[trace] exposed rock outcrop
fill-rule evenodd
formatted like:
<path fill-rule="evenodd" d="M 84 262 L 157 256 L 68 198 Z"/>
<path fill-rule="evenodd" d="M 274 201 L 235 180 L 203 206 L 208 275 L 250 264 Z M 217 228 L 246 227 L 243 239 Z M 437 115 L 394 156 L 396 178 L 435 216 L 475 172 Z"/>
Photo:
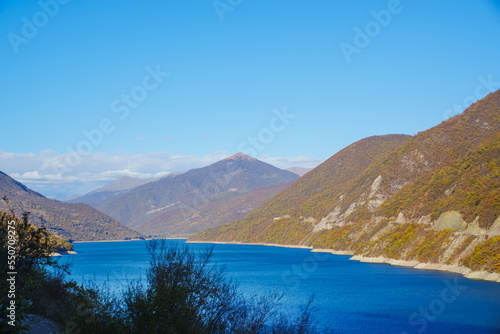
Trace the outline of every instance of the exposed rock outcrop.
<path fill-rule="evenodd" d="M 462 215 L 456 211 L 448 211 L 443 213 L 442 213 L 437 221 L 434 226 L 434 229 L 441 231 L 446 229 L 450 229 L 456 231 L 465 231 L 467 228 L 467 223 L 462 219 Z"/>

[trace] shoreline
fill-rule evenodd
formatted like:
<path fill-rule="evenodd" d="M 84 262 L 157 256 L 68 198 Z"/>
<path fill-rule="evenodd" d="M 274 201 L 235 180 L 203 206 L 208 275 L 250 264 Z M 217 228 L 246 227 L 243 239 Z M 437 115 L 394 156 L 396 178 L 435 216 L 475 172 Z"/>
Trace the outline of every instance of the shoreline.
<path fill-rule="evenodd" d="M 135 241 L 139 241 L 143 240 L 146 241 L 150 240 L 154 240 L 156 239 L 130 239 L 126 240 L 106 240 L 86 241 L 73 241 L 72 244 L 77 243 L 94 243 L 113 242 L 122 242 Z M 79 254 L 75 251 L 64 251 L 62 252 L 54 252 L 49 255 L 50 256 L 57 256 L 70 255 L 74 255 Z M 184 238 L 161 238 L 163 239 L 174 240 L 187 240 Z M 157 239 L 157 240 L 161 240 L 161 239 Z"/>
<path fill-rule="evenodd" d="M 293 245 L 286 245 L 270 243 L 255 243 L 233 242 L 228 242 L 208 241 L 186 241 L 186 243 L 200 243 L 221 244 L 225 244 L 246 245 L 265 246 L 274 247 L 289 248 L 304 249 L 308 249 L 313 250 L 313 248 L 309 246 Z"/>
<path fill-rule="evenodd" d="M 464 277 L 470 279 L 481 280 L 500 283 L 500 273 L 492 273 L 485 271 L 475 271 L 465 266 L 441 264 L 437 263 L 424 263 L 414 260 L 413 261 L 399 260 L 382 257 L 367 257 L 360 255 L 354 255 L 349 259 L 365 263 L 386 264 L 426 270 L 434 270 L 455 273 L 460 274 Z"/>
<path fill-rule="evenodd" d="M 121 242 L 136 241 L 140 241 L 159 240 L 164 240 L 162 239 L 169 240 L 187 240 L 187 238 L 147 238 L 143 239 L 138 239 L 118 240 L 98 240 L 78 241 L 73 241 L 72 243 L 89 243 L 108 242 Z"/>
<path fill-rule="evenodd" d="M 74 241 L 71 243 L 81 243 L 98 242 L 119 242 L 132 241 L 147 240 L 149 239 L 129 239 L 127 240 L 100 240 L 78 241 Z"/>
<path fill-rule="evenodd" d="M 492 273 L 485 271 L 474 271 L 471 269 L 464 266 L 454 265 L 450 265 L 435 263 L 423 263 L 415 260 L 411 261 L 393 259 L 382 257 L 368 257 L 361 255 L 356 255 L 351 251 L 340 251 L 329 249 L 315 249 L 309 246 L 291 245 L 285 245 L 266 243 L 254 243 L 232 242 L 221 242 L 199 241 L 186 241 L 186 243 L 201 243 L 224 244 L 258 245 L 263 246 L 270 246 L 286 248 L 292 248 L 309 249 L 313 252 L 324 253 L 328 253 L 336 255 L 350 256 L 349 260 L 352 260 L 366 263 L 385 264 L 425 270 L 434 270 L 460 274 L 464 277 L 469 279 L 489 281 L 490 282 L 500 283 L 500 273 Z"/>
<path fill-rule="evenodd" d="M 65 251 L 61 252 L 54 252 L 49 255 L 49 256 L 53 257 L 54 256 L 73 255 L 78 254 L 77 252 L 73 251 Z"/>
<path fill-rule="evenodd" d="M 386 264 L 417 269 L 428 270 L 434 270 L 459 274 L 466 278 L 470 279 L 481 280 L 500 283 L 500 273 L 492 273 L 485 271 L 475 271 L 464 266 L 454 265 L 450 265 L 435 263 L 423 263 L 416 260 L 409 261 L 393 259 L 384 257 L 369 257 L 361 255 L 356 255 L 351 251 L 340 251 L 329 249 L 315 249 L 311 246 L 293 245 L 287 245 L 271 243 L 250 243 L 231 241 L 233 242 L 207 241 L 189 241 L 184 238 L 162 238 L 169 240 L 186 240 L 186 243 L 199 244 L 203 243 L 212 244 L 224 244 L 243 245 L 262 246 L 299 249 L 308 249 L 312 252 L 325 253 L 329 253 L 335 255 L 350 256 L 349 260 L 359 261 L 365 263 Z M 97 242 L 114 242 L 148 240 L 151 239 L 130 239 L 128 240 L 109 240 L 87 241 L 75 241 L 72 243 Z M 50 256 L 59 256 L 73 254 L 78 254 L 72 250 L 67 252 L 57 253 L 50 254 Z"/>

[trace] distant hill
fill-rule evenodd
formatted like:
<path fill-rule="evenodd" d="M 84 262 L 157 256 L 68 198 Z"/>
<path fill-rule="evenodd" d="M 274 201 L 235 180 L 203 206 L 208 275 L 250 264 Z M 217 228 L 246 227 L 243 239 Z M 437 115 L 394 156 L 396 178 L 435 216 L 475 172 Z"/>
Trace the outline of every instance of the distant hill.
<path fill-rule="evenodd" d="M 194 169 L 179 175 L 164 178 L 135 188 L 115 198 L 109 200 L 97 206 L 98 209 L 142 233 L 167 236 L 189 234 L 210 226 L 214 226 L 244 217 L 248 212 L 284 189 L 283 184 L 289 183 L 298 179 L 298 175 L 278 168 L 241 153 L 239 153 L 203 168 Z"/>
<path fill-rule="evenodd" d="M 304 175 L 313 169 L 313 168 L 295 167 L 290 167 L 292 168 L 287 168 L 286 170 L 296 174 L 300 176 L 300 177 Z"/>
<path fill-rule="evenodd" d="M 161 178 L 146 178 L 142 179 L 125 176 L 114 181 L 109 184 L 83 195 L 68 199 L 67 202 L 76 203 L 82 202 L 90 205 L 96 207 L 100 205 L 104 202 L 120 195 L 132 189 L 145 184 L 159 180 Z M 181 173 L 173 173 L 167 176 L 177 175 Z"/>
<path fill-rule="evenodd" d="M 144 178 L 144 179 L 128 177 L 129 176 L 125 176 L 119 178 L 107 185 L 94 191 L 95 192 L 117 191 L 121 191 L 131 189 L 144 184 L 158 180 L 160 178 Z"/>
<path fill-rule="evenodd" d="M 10 207 L 19 218 L 26 211 L 30 212 L 30 223 L 37 226 L 44 225 L 50 233 L 68 240 L 78 241 L 89 240 L 114 240 L 132 238 L 140 238 L 142 235 L 134 231 L 121 224 L 121 223 L 86 204 L 80 203 L 76 204 L 70 203 L 65 203 L 55 200 L 50 199 L 30 189 L 21 183 L 8 176 L 8 175 L 0 171 L 0 198 L 6 197 L 9 201 Z M 2 199 L 0 202 L 0 211 L 9 212 L 9 207 Z"/>
<path fill-rule="evenodd" d="M 71 194 L 63 197 L 57 196 L 52 198 L 52 199 L 56 199 L 63 202 L 71 202 L 72 200 L 82 196 L 81 194 Z"/>
<path fill-rule="evenodd" d="M 469 106 L 463 113 L 414 136 L 383 136 L 366 138 L 347 147 L 301 178 L 275 198 L 257 208 L 242 220 L 198 233 L 190 239 L 196 240 L 259 242 L 310 245 L 319 248 L 349 251 L 368 256 L 383 256 L 389 258 L 451 264 L 464 264 L 472 268 L 500 272 L 500 256 L 477 255 L 484 249 L 500 251 L 500 237 L 487 239 L 500 233 L 500 136 L 500 90 Z"/>

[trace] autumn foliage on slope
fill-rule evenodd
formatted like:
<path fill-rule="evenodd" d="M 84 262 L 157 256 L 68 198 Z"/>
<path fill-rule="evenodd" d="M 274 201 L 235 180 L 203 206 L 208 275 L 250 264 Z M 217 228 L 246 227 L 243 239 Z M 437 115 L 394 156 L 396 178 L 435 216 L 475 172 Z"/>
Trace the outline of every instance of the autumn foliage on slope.
<path fill-rule="evenodd" d="M 197 240 L 268 242 L 273 239 L 282 244 L 300 244 L 333 249 L 354 251 L 359 254 L 377 254 L 391 257 L 456 263 L 477 243 L 481 244 L 484 240 L 479 237 L 469 240 L 454 232 L 447 233 L 446 237 L 432 229 L 432 223 L 417 223 L 422 216 L 429 216 L 433 222 L 444 212 L 452 210 L 460 212 L 467 223 L 471 223 L 477 218 L 481 228 L 486 231 L 500 214 L 500 159 L 500 90 L 475 103 L 462 113 L 412 137 L 405 136 L 395 137 L 387 136 L 367 138 L 347 147 L 297 181 L 281 194 L 258 208 L 243 219 L 215 229 L 204 230 L 190 239 Z M 326 219 L 330 229 L 313 232 L 313 227 Z M 395 221 L 400 214 L 408 225 L 405 233 Z M 453 258 L 443 250 L 454 242 L 460 244 L 451 250 Z M 485 267 L 489 270 L 494 270 L 494 261 Z"/>

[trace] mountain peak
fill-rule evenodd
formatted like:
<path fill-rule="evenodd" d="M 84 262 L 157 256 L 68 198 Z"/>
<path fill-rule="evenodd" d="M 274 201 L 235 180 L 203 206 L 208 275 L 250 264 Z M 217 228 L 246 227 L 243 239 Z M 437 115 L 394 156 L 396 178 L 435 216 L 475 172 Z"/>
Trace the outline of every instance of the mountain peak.
<path fill-rule="evenodd" d="M 282 190 L 290 183 L 298 179 L 298 175 L 278 168 L 241 153 L 237 153 L 225 159 L 216 162 L 204 167 L 192 169 L 178 176 L 163 179 L 136 188 L 97 204 L 99 209 L 135 228 L 139 231 L 144 231 L 150 234 L 159 234 L 167 236 L 182 235 L 197 232 L 205 228 L 224 224 L 245 217 L 251 209 L 268 200 Z"/>
<path fill-rule="evenodd" d="M 240 152 L 237 153 L 225 159 L 226 160 L 237 160 L 237 159 L 253 161 L 257 161 L 258 160 L 250 156 Z"/>

